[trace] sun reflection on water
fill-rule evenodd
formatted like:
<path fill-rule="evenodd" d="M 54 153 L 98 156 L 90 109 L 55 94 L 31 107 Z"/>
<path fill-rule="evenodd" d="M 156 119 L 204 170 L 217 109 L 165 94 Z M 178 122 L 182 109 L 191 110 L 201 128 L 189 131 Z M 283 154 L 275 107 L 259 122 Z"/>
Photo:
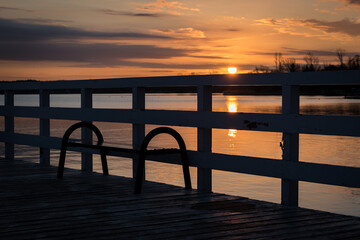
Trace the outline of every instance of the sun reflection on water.
<path fill-rule="evenodd" d="M 228 132 L 228 136 L 234 138 L 236 137 L 237 131 L 236 129 L 229 129 Z"/>
<path fill-rule="evenodd" d="M 237 112 L 237 103 L 235 102 L 228 102 L 227 104 L 228 108 L 228 112 Z"/>
<path fill-rule="evenodd" d="M 237 105 L 236 98 L 232 97 L 229 97 L 227 100 L 227 102 L 228 112 L 232 113 L 237 112 Z M 237 130 L 235 129 L 229 129 L 228 134 L 229 137 L 234 138 L 235 138 L 237 134 Z"/>

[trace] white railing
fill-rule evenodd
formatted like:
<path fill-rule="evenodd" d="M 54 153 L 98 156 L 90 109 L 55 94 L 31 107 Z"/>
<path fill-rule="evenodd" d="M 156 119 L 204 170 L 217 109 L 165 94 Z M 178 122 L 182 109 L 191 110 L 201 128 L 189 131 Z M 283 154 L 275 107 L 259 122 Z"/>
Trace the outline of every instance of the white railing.
<path fill-rule="evenodd" d="M 0 132 L 0 141 L 5 143 L 5 158 L 14 159 L 14 144 L 20 144 L 41 147 L 40 164 L 49 165 L 49 149 L 59 149 L 61 139 L 54 137 L 50 137 L 50 119 L 57 119 L 133 123 L 133 142 L 134 148 L 139 145 L 145 134 L 145 124 L 195 127 L 198 129 L 197 140 L 198 151 L 189 151 L 190 164 L 198 168 L 198 190 L 206 192 L 211 191 L 212 169 L 251 174 L 278 178 L 282 178 L 282 204 L 298 206 L 298 181 L 304 181 L 350 187 L 360 188 L 360 168 L 312 163 L 299 162 L 298 158 L 299 148 L 299 133 L 350 136 L 360 137 L 360 116 L 299 115 L 299 87 L 311 85 L 360 85 L 360 71 L 341 71 L 335 72 L 260 74 L 189 76 L 159 77 L 70 81 L 36 82 L 22 82 L 0 83 L 0 94 L 4 94 L 5 105 L 0 107 L 0 116 L 5 116 L 5 131 Z M 212 128 L 278 132 L 283 132 L 284 144 L 283 161 L 271 159 L 212 153 Z M 282 114 L 265 114 L 212 112 L 212 88 L 222 87 L 241 86 L 282 86 Z M 181 87 L 185 89 L 196 88 L 198 109 L 195 111 L 145 110 L 145 89 L 152 87 Z M 132 109 L 92 109 L 92 93 L 122 93 L 132 92 L 133 100 Z M 58 108 L 50 107 L 50 93 L 81 93 L 81 108 Z M 40 135 L 34 135 L 14 133 L 14 117 L 40 118 Z M 26 107 L 14 106 L 14 94 L 35 94 L 40 94 L 39 107 Z M 82 169 L 86 171 L 92 171 L 92 161 L 91 154 L 84 152 L 82 158 Z M 152 160 L 173 163 L 172 158 L 153 155 Z M 81 134 L 84 139 L 92 136 L 85 129 Z M 118 153 L 117 156 L 127 156 Z"/>

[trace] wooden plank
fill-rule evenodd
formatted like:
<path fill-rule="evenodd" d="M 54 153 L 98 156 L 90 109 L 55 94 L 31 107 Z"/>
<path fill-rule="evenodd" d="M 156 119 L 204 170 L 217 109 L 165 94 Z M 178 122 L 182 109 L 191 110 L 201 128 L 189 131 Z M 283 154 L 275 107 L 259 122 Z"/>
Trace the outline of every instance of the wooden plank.
<path fill-rule="evenodd" d="M 309 227 L 305 229 L 301 229 L 301 231 L 294 231 L 295 235 L 289 236 L 284 229 L 281 233 L 272 233 L 269 237 L 269 235 L 265 236 L 268 238 L 273 236 L 277 239 L 312 239 L 316 238 L 329 239 L 338 239 L 340 235 L 342 239 L 348 239 L 351 237 L 357 240 L 360 235 L 360 231 L 358 228 L 358 222 L 351 223 L 351 220 L 347 221 L 334 222 L 331 224 L 326 223 L 314 225 Z"/>
<path fill-rule="evenodd" d="M 132 109 L 135 111 L 144 111 L 145 109 L 145 89 L 142 87 L 134 87 L 132 90 Z M 141 146 L 142 142 L 145 137 L 145 124 L 143 123 L 133 123 L 132 126 L 132 141 L 133 149 L 135 149 L 139 150 Z M 132 171 L 133 169 L 133 176 L 134 180 L 136 178 L 138 162 L 138 156 L 136 155 L 137 156 L 133 156 Z M 143 174 L 143 179 L 145 179 L 145 171 Z"/>
<path fill-rule="evenodd" d="M 239 224 L 237 229 L 233 228 L 237 226 L 228 227 L 221 231 L 200 234 L 196 237 L 203 238 L 229 238 L 232 236 L 238 239 L 238 238 L 247 239 L 261 237 L 264 239 L 277 239 L 277 236 L 272 236 L 272 233 L 279 231 L 281 228 L 283 233 L 286 232 L 287 236 L 285 239 L 292 239 L 291 236 L 297 236 L 297 234 L 306 231 L 321 231 L 322 228 L 314 228 L 309 227 L 308 223 L 315 225 L 314 220 L 320 220 L 310 216 L 301 220 L 288 220 L 288 222 L 281 222 L 281 221 L 269 223 L 260 223 L 263 225 L 256 225 L 252 226 L 247 224 Z M 323 226 L 332 226 L 332 228 L 341 227 L 349 223 L 334 219 L 329 218 L 322 221 Z M 324 236 L 331 236 L 331 233 L 326 233 L 325 231 Z M 342 236 L 339 233 L 337 236 L 338 237 Z M 311 239 L 317 239 L 316 236 Z M 296 239 L 302 239 L 301 237 Z"/>
<path fill-rule="evenodd" d="M 14 133 L 14 117 L 12 113 L 12 109 L 11 109 L 14 105 L 14 93 L 11 91 L 7 91 L 5 92 L 4 101 L 5 109 L 8 109 L 9 115 L 5 115 L 5 120 L 4 125 L 5 131 L 7 134 L 11 134 Z M 14 144 L 10 142 L 5 140 L 4 139 L 5 145 L 5 158 L 12 159 L 14 159 Z"/>
<path fill-rule="evenodd" d="M 92 93 L 92 89 L 86 88 L 82 88 L 81 91 L 81 109 L 87 110 L 91 110 L 92 108 L 93 102 Z M 92 154 L 82 152 L 81 155 L 81 170 L 87 172 L 92 172 L 93 170 L 93 158 Z M 92 143 L 93 135 L 92 131 L 90 129 L 86 128 L 82 127 L 84 128 L 81 128 L 81 138 L 83 142 L 88 143 Z M 87 121 L 91 123 L 92 123 L 92 121 L 83 116 L 81 119 L 83 121 Z"/>
<path fill-rule="evenodd" d="M 197 96 L 197 112 L 212 112 L 212 86 L 201 86 L 196 90 L 198 91 Z M 212 153 L 212 128 L 205 128 L 197 127 L 197 150 L 201 152 Z M 202 192 L 212 192 L 212 169 L 208 168 L 204 168 L 198 167 L 197 170 L 197 189 Z"/>
<path fill-rule="evenodd" d="M 39 99 L 39 106 L 44 109 L 48 109 L 50 106 L 50 95 L 48 90 L 41 90 L 39 94 L 40 94 Z M 40 118 L 40 136 L 47 137 L 51 136 L 50 135 L 50 119 L 46 118 Z M 40 148 L 40 164 L 44 166 L 50 166 L 50 149 L 48 148 Z"/>
<path fill-rule="evenodd" d="M 112 239 L 127 238 L 161 239 L 200 238 L 261 237 L 276 236 L 282 237 L 285 232 L 303 234 L 313 232 L 315 237 L 334 236 L 340 237 L 344 232 L 331 231 L 331 235 L 327 235 L 326 231 L 318 236 L 316 230 L 327 230 L 326 226 L 339 227 L 350 232 L 347 236 L 354 237 L 360 231 L 359 218 L 345 216 L 298 208 L 287 208 L 280 205 L 220 194 L 204 194 L 194 191 L 159 183 L 146 182 L 145 191 L 139 195 L 135 195 L 125 190 L 132 189 L 132 180 L 127 178 L 115 176 L 104 177 L 99 174 L 82 174 L 78 170 L 68 170 L 72 173 L 62 181 L 56 180 L 56 168 L 38 168 L 36 164 L 1 160 L 0 165 L 0 175 L 5 172 L 12 173 L 8 178 L 2 177 L 0 183 L 1 192 L 0 197 L 0 234 L 4 239 Z M 43 176 L 39 178 L 39 172 L 44 172 Z"/>
<path fill-rule="evenodd" d="M 188 219 L 190 218 L 181 217 L 182 215 L 177 214 L 172 211 L 174 207 L 170 207 L 171 212 L 169 214 L 167 210 L 166 207 L 165 207 L 158 216 L 161 216 L 170 214 L 164 218 L 166 219 L 161 218 L 163 222 L 155 222 L 145 223 L 143 227 L 155 229 L 155 225 L 159 227 L 159 228 L 163 228 L 160 226 L 169 222 L 169 221 L 174 222 L 175 220 L 176 224 L 182 224 L 181 222 L 185 219 L 187 219 L 187 221 L 192 221 L 200 218 L 204 216 L 199 216 L 193 213 L 192 212 L 194 220 Z M 130 226 L 136 227 L 140 226 L 138 222 L 129 222 L 121 227 L 123 232 L 125 229 L 129 230 Z M 213 218 L 217 218 L 221 216 L 223 214 L 218 213 L 217 214 L 212 216 L 208 214 L 208 217 Z M 142 212 L 138 212 L 137 216 L 138 217 L 145 218 L 142 216 L 143 214 L 143 210 L 140 211 Z M 228 213 L 229 217 L 233 217 L 238 214 L 233 215 L 235 214 L 232 213 Z M 246 218 L 250 216 L 246 212 L 246 216 L 242 216 L 241 218 Z M 153 218 L 157 216 L 152 214 L 150 218 Z M 41 228 L 46 228 L 46 230 L 48 226 L 41 226 Z M 126 216 L 119 216 L 119 218 L 123 218 Z M 183 211 L 187 212 L 187 209 L 183 209 Z M 98 217 L 101 217 L 98 212 L 97 213 Z M 48 219 L 44 219 L 44 221 L 48 222 Z M 155 203 L 155 205 L 160 205 L 157 203 Z M 116 208 L 113 210 L 117 212 Z M 141 216 L 138 216 L 139 213 L 140 215 Z M 191 213 L 189 216 L 191 217 Z M 113 211 L 112 209 L 111 212 L 113 212 Z M 179 213 L 182 214 L 184 213 Z M 74 217 L 76 216 L 75 214 Z M 58 227 L 60 226 L 55 226 Z"/>
<path fill-rule="evenodd" d="M 299 86 L 289 85 L 282 85 L 282 114 L 284 115 L 297 116 L 299 113 L 300 105 L 300 90 Z M 282 154 L 283 161 L 298 162 L 299 160 L 299 133 L 291 133 L 287 132 L 283 132 L 283 140 L 282 144 L 283 156 Z M 297 180 L 282 178 L 281 181 L 281 204 L 289 206 L 298 206 L 299 185 Z"/>

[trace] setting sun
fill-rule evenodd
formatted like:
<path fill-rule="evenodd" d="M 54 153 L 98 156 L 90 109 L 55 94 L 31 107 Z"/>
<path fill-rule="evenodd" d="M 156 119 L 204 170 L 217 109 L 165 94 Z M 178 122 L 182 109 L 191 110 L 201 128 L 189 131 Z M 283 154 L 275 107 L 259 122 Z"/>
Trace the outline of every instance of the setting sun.
<path fill-rule="evenodd" d="M 237 112 L 237 104 L 235 103 L 229 103 L 228 106 L 228 112 Z"/>
<path fill-rule="evenodd" d="M 230 74 L 235 74 L 237 72 L 237 68 L 235 67 L 230 67 L 229 66 L 228 71 Z"/>

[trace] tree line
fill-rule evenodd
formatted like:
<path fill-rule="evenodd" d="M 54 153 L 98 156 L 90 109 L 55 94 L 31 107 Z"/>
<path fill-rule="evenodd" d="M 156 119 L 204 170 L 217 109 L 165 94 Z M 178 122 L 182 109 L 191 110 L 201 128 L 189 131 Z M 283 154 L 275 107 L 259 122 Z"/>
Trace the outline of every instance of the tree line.
<path fill-rule="evenodd" d="M 302 64 L 297 63 L 295 58 L 284 58 L 281 52 L 275 52 L 274 57 L 275 68 L 271 68 L 263 65 L 258 66 L 257 65 L 253 71 L 255 73 L 263 73 L 286 72 L 299 72 L 322 71 L 326 71 L 349 70 L 360 70 L 360 55 L 350 56 L 345 60 L 346 52 L 342 49 L 337 49 L 336 54 L 338 60 L 338 64 L 332 64 L 326 63 L 320 64 L 319 58 L 311 52 L 307 52 L 307 54 L 303 57 L 304 63 Z"/>

